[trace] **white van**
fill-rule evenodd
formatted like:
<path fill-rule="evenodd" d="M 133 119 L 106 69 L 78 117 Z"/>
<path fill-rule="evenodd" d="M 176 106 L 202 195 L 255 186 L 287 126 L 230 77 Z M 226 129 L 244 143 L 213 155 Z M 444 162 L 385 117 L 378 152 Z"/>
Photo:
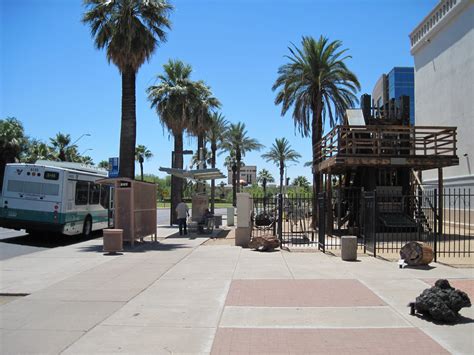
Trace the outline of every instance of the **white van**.
<path fill-rule="evenodd" d="M 96 181 L 107 177 L 107 171 L 78 163 L 46 161 L 38 161 L 34 164 L 6 164 L 0 207 L 0 226 L 13 229 L 24 229 L 29 233 L 40 231 L 59 232 L 66 235 L 82 234 L 87 237 L 95 230 L 107 228 L 108 224 L 108 209 L 110 202 L 109 187 L 96 184 Z"/>

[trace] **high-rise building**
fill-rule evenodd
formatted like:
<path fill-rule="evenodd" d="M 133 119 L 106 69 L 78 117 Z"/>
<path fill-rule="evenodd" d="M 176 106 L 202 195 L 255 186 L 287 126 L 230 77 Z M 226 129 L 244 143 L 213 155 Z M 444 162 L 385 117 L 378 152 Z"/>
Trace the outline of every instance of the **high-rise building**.
<path fill-rule="evenodd" d="M 408 96 L 410 99 L 410 124 L 415 125 L 415 109 L 414 74 L 414 67 L 395 67 L 387 74 L 383 74 L 379 79 L 375 85 L 372 94 L 372 106 L 381 108 L 393 99 L 397 100 L 402 96 Z"/>
<path fill-rule="evenodd" d="M 257 167 L 255 166 L 249 166 L 245 165 L 247 166 L 241 166 L 240 171 L 240 179 L 238 180 L 244 181 L 249 185 L 255 184 L 257 179 Z M 228 172 L 228 184 L 232 184 L 232 171 L 229 167 Z"/>
<path fill-rule="evenodd" d="M 457 154 L 459 158 L 459 165 L 444 169 L 444 185 L 452 187 L 474 187 L 474 176 L 473 172 L 474 164 L 474 102 L 473 98 L 474 88 L 474 0 L 441 0 L 432 10 L 416 27 L 410 34 L 411 53 L 414 57 L 415 71 L 415 112 L 418 125 L 431 126 L 450 126 L 457 127 Z M 437 177 L 436 171 L 428 171 L 423 173 L 423 179 L 425 183 L 436 183 Z"/>

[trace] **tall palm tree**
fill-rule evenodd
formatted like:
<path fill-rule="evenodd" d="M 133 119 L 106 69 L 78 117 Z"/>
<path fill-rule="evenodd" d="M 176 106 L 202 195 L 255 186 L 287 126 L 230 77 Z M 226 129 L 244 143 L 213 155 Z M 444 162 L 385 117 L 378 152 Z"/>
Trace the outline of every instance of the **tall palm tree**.
<path fill-rule="evenodd" d="M 152 158 L 153 156 L 152 152 L 145 146 L 143 145 L 138 145 L 135 150 L 135 160 L 140 163 L 140 167 L 141 181 L 144 181 L 143 170 L 143 162 Z"/>
<path fill-rule="evenodd" d="M 213 112 L 210 117 L 210 124 L 209 128 L 207 132 L 206 139 L 210 142 L 211 154 L 211 167 L 214 168 L 216 167 L 216 156 L 218 147 L 220 146 L 222 142 L 223 136 L 227 128 L 228 123 L 225 118 L 222 114 L 217 112 Z M 215 181 L 213 178 L 211 181 L 211 212 L 214 213 L 215 201 Z"/>
<path fill-rule="evenodd" d="M 206 134 L 210 127 L 211 123 L 211 116 L 214 110 L 220 108 L 221 105 L 218 99 L 213 96 L 211 88 L 202 81 L 196 81 L 193 86 L 193 94 L 191 99 L 192 111 L 192 116 L 187 128 L 189 132 L 197 137 L 198 143 L 197 151 L 199 157 L 199 152 L 204 148 L 205 142 Z"/>
<path fill-rule="evenodd" d="M 25 162 L 30 163 L 34 163 L 38 160 L 50 160 L 55 159 L 52 151 L 50 147 L 45 143 L 39 140 L 35 139 L 31 139 L 28 143 L 27 154 L 26 152 Z"/>
<path fill-rule="evenodd" d="M 206 142 L 205 141 L 205 136 L 211 124 L 211 115 L 213 110 L 220 108 L 220 103 L 218 99 L 213 96 L 211 88 L 202 81 L 196 81 L 193 86 L 192 109 L 192 115 L 187 130 L 193 135 L 197 136 L 197 155 L 199 159 L 201 151 L 203 155 L 203 162 L 204 168 L 206 168 L 205 149 Z M 197 182 L 197 192 L 204 192 L 206 184 Z"/>
<path fill-rule="evenodd" d="M 266 169 L 261 169 L 258 174 L 257 178 L 257 182 L 261 183 L 262 184 L 264 196 L 266 196 L 266 187 L 267 183 L 271 183 L 274 182 L 274 178 L 270 172 Z"/>
<path fill-rule="evenodd" d="M 164 73 L 157 76 L 159 81 L 158 85 L 152 85 L 147 89 L 148 99 L 151 103 L 151 107 L 155 108 L 160 120 L 161 124 L 167 128 L 172 134 L 174 138 L 174 149 L 172 163 L 173 168 L 183 168 L 183 137 L 184 131 L 188 128 L 192 110 L 191 103 L 195 88 L 194 87 L 195 83 L 191 80 L 192 67 L 179 60 L 169 60 L 163 67 Z M 172 175 L 171 182 L 171 200 L 172 222 L 176 222 L 175 208 L 182 198 L 183 194 L 183 179 Z"/>
<path fill-rule="evenodd" d="M 280 194 L 284 193 L 283 192 L 283 186 L 284 170 L 287 162 L 297 162 L 301 155 L 291 148 L 289 141 L 285 138 L 280 139 L 276 138 L 269 151 L 261 156 L 268 162 L 272 162 L 279 166 L 280 174 Z"/>
<path fill-rule="evenodd" d="M 305 176 L 298 176 L 293 180 L 292 185 L 295 186 L 301 187 L 306 189 L 311 185 Z"/>
<path fill-rule="evenodd" d="M 78 156 L 77 151 L 77 145 L 71 145 L 71 138 L 69 134 L 65 134 L 58 132 L 54 138 L 50 138 L 51 148 L 56 159 L 60 161 L 75 161 L 77 156 Z"/>
<path fill-rule="evenodd" d="M 103 160 L 99 162 L 97 166 L 99 167 L 97 168 L 100 168 L 108 170 L 109 168 L 109 162 L 107 160 Z"/>
<path fill-rule="evenodd" d="M 136 133 L 136 102 L 135 89 L 136 75 L 141 65 L 149 59 L 160 41 L 166 41 L 166 34 L 165 29 L 170 29 L 169 13 L 173 7 L 164 0 L 149 0 L 145 1 L 139 0 L 84 0 L 86 11 L 83 16 L 82 23 L 90 24 L 91 34 L 94 38 L 96 47 L 100 49 L 106 48 L 107 59 L 117 65 L 122 77 L 122 104 L 120 149 L 119 176 L 123 177 L 134 178 Z"/>
<path fill-rule="evenodd" d="M 0 192 L 2 187 L 5 168 L 6 164 L 11 163 L 18 162 L 25 151 L 27 146 L 27 139 L 24 133 L 24 129 L 22 123 L 14 117 L 8 117 L 8 118 L 0 120 Z"/>
<path fill-rule="evenodd" d="M 237 180 L 240 180 L 240 170 L 242 158 L 247 153 L 253 150 L 260 150 L 263 146 L 256 139 L 247 137 L 248 132 L 245 128 L 245 124 L 240 122 L 236 124 L 230 124 L 224 136 L 224 140 L 222 146 L 223 149 L 228 152 L 235 157 L 236 164 L 237 168 L 236 174 L 237 176 Z M 234 207 L 236 203 L 236 192 L 240 192 L 240 181 L 235 187 L 235 181 L 233 185 L 234 193 Z"/>
<path fill-rule="evenodd" d="M 295 125 L 303 136 L 307 136 L 311 134 L 313 154 L 313 166 L 317 165 L 318 148 L 317 144 L 322 138 L 323 121 L 327 115 L 332 126 L 343 117 L 346 109 L 352 107 L 357 100 L 355 94 L 361 89 L 356 75 L 348 69 L 345 63 L 351 57 L 345 54 L 348 49 L 341 49 L 342 42 L 338 40 L 330 42 L 328 38 L 322 36 L 317 40 L 311 37 L 302 37 L 301 49 L 293 45 L 289 47 L 290 55 L 285 57 L 290 61 L 278 69 L 278 77 L 272 88 L 274 91 L 279 89 L 275 101 L 276 105 L 282 104 L 281 114 L 284 115 L 293 106 L 293 118 Z M 317 211 L 317 195 L 320 191 L 322 186 L 320 173 L 315 171 L 313 175 L 313 211 Z M 316 225 L 316 212 L 313 216 L 313 226 Z"/>

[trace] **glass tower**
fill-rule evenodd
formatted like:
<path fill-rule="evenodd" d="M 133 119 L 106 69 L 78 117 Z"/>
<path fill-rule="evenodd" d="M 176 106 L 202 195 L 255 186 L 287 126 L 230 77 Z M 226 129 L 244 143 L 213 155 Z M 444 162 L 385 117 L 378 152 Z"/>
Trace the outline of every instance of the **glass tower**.
<path fill-rule="evenodd" d="M 388 93 L 389 99 L 399 99 L 401 95 L 409 96 L 410 100 L 410 124 L 413 125 L 415 124 L 415 118 L 414 111 L 415 113 L 414 78 L 414 67 L 395 67 L 388 73 Z"/>

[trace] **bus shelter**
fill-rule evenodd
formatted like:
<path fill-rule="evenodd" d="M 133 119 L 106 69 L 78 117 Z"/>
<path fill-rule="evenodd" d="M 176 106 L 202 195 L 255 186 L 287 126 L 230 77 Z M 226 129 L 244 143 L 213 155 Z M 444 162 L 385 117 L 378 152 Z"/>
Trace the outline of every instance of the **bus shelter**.
<path fill-rule="evenodd" d="M 123 241 L 129 241 L 133 247 L 135 241 L 140 240 L 147 236 L 152 236 L 152 239 L 156 239 L 157 227 L 156 184 L 125 178 L 110 178 L 97 181 L 99 184 L 108 185 L 111 189 L 111 196 L 109 210 L 109 228 L 123 229 Z"/>

